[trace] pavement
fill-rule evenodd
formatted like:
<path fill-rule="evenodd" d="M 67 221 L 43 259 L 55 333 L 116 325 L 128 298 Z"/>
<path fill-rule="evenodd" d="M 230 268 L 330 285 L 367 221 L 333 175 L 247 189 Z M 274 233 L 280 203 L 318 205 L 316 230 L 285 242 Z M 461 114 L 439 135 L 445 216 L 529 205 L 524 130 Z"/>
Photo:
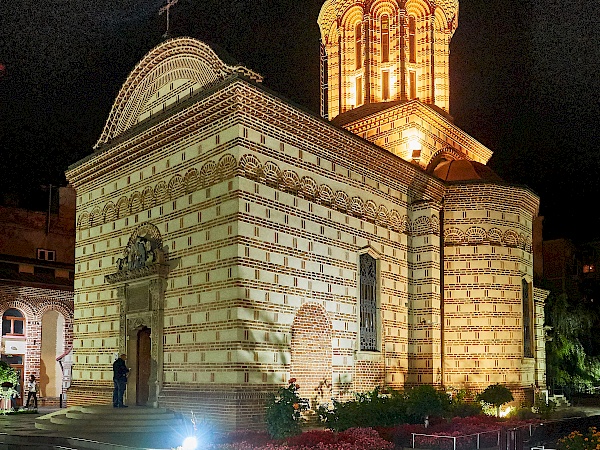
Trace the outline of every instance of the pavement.
<path fill-rule="evenodd" d="M 113 432 L 108 426 L 106 430 L 89 432 L 83 425 L 77 425 L 59 430 L 43 430 L 35 427 L 36 418 L 52 413 L 60 412 L 59 408 L 41 407 L 36 414 L 0 415 L 0 449 L 23 450 L 52 450 L 56 449 L 69 450 L 90 450 L 173 449 L 181 445 L 186 435 L 192 432 L 191 422 L 188 427 L 183 421 L 180 429 L 172 429 L 168 431 L 154 432 L 145 431 L 141 433 L 132 431 L 128 432 Z M 119 420 L 119 414 L 123 410 L 115 410 L 111 415 L 114 420 Z M 137 407 L 132 407 L 123 411 L 134 412 Z"/>
<path fill-rule="evenodd" d="M 108 426 L 106 430 L 98 431 L 98 426 L 92 433 L 81 425 L 64 428 L 58 431 L 37 429 L 35 425 L 36 418 L 52 413 L 58 414 L 64 411 L 57 408 L 41 407 L 36 414 L 0 415 L 0 449 L 21 450 L 115 450 L 154 450 L 175 449 L 182 444 L 184 438 L 192 432 L 192 426 L 183 422 L 181 427 L 159 432 L 114 432 Z M 561 409 L 563 417 L 587 417 L 592 421 L 591 426 L 597 421 L 600 427 L 600 407 L 572 407 Z M 112 411 L 109 407 L 108 414 L 118 424 L 121 410 Z M 129 413 L 136 413 L 136 406 L 123 411 Z M 144 414 L 143 407 L 137 407 L 139 413 Z"/>

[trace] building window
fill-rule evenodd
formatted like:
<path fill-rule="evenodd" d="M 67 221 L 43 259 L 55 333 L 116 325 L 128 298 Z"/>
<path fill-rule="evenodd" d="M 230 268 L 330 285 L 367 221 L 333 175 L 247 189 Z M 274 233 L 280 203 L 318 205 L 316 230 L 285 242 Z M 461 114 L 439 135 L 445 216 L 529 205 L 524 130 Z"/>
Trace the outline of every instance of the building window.
<path fill-rule="evenodd" d="M 16 309 L 8 309 L 4 314 L 2 320 L 2 335 L 15 336 L 24 336 L 25 326 L 25 320 L 22 313 Z"/>
<path fill-rule="evenodd" d="M 583 266 L 583 273 L 594 273 L 595 271 L 595 266 L 590 264 Z"/>
<path fill-rule="evenodd" d="M 530 285 L 527 281 L 523 279 L 522 282 L 523 314 L 523 333 L 524 353 L 524 357 L 531 358 L 533 357 L 533 318 L 532 309 L 533 303 L 531 299 L 531 292 Z"/>
<path fill-rule="evenodd" d="M 360 255 L 360 300 L 360 351 L 378 351 L 378 327 L 377 302 L 377 275 L 376 260 L 371 256 L 367 254 Z"/>
<path fill-rule="evenodd" d="M 389 62 L 389 48 L 390 44 L 389 31 L 389 15 L 384 15 L 381 19 L 381 61 L 385 63 L 385 62 Z"/>
<path fill-rule="evenodd" d="M 51 261 L 56 261 L 56 257 L 55 252 L 54 250 L 41 249 L 37 249 L 37 258 L 38 260 Z"/>
<path fill-rule="evenodd" d="M 416 71 L 409 71 L 409 89 L 410 99 L 418 98 L 417 97 L 417 88 L 416 83 L 417 85 L 417 80 Z"/>
<path fill-rule="evenodd" d="M 362 23 L 358 22 L 355 27 L 355 58 L 356 64 L 355 66 L 357 70 L 362 68 Z"/>
<path fill-rule="evenodd" d="M 358 76 L 357 78 L 356 76 L 356 106 L 362 105 L 363 103 L 363 80 L 362 76 Z"/>
<path fill-rule="evenodd" d="M 382 99 L 385 100 L 389 100 L 390 98 L 390 72 L 388 71 L 383 71 L 382 74 Z"/>
<path fill-rule="evenodd" d="M 408 41 L 409 45 L 409 62 L 416 63 L 416 18 L 413 16 L 409 16 L 409 37 Z"/>

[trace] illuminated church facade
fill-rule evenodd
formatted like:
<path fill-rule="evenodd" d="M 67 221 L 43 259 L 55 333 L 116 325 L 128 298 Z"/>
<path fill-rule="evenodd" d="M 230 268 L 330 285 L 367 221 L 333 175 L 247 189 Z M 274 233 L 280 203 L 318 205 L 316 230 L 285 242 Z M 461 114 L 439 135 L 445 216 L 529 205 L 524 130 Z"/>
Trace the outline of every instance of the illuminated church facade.
<path fill-rule="evenodd" d="M 77 221 L 73 372 L 68 404 L 111 402 L 113 361 L 118 353 L 127 353 L 131 370 L 126 402 L 193 412 L 228 429 L 262 426 L 260 406 L 268 394 L 294 377 L 313 406 L 385 385 L 398 389 L 427 383 L 449 391 L 464 388 L 477 391 L 497 382 L 508 385 L 520 400 L 545 386 L 544 291 L 533 286 L 533 250 L 540 199 L 528 188 L 505 183 L 485 165 L 493 153 L 453 124 L 449 115 L 448 44 L 457 25 L 458 1 L 326 1 L 321 11 L 322 114 L 327 120 L 309 114 L 262 87 L 260 74 L 225 62 L 206 44 L 191 38 L 169 39 L 148 53 L 132 71 L 118 95 L 94 153 L 70 167 L 66 176 L 77 191 Z"/>

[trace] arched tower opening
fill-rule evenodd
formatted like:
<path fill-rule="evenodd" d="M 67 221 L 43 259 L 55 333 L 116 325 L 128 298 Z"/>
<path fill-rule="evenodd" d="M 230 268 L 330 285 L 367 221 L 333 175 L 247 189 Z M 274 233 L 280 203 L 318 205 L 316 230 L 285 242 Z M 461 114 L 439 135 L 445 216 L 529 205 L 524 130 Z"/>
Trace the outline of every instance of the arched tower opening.
<path fill-rule="evenodd" d="M 412 0 L 402 3 L 391 0 L 378 0 L 358 3 L 345 0 L 327 0 L 322 8 L 318 20 L 321 32 L 322 90 L 322 116 L 331 120 L 347 111 L 372 103 L 397 102 L 418 99 L 424 103 L 434 105 L 445 111 L 449 112 L 449 72 L 448 68 L 450 40 L 458 24 L 458 0 L 447 0 L 434 3 L 428 0 Z"/>

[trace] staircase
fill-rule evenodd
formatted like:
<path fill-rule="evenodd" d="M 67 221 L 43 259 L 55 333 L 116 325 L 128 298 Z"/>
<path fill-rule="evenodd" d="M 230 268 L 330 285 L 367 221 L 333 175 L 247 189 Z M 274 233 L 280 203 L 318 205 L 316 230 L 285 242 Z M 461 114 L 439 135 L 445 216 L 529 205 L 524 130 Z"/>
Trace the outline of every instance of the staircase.
<path fill-rule="evenodd" d="M 556 405 L 558 407 L 570 407 L 571 403 L 567 400 L 565 396 L 561 394 L 557 394 L 553 395 L 548 398 L 549 401 L 553 401 Z"/>
<path fill-rule="evenodd" d="M 182 419 L 173 412 L 162 408 L 139 407 L 119 408 L 101 405 L 91 405 L 89 406 L 77 406 L 61 410 L 36 418 L 35 427 L 41 430 L 66 432 L 71 430 L 86 434 L 107 433 L 165 433 L 180 429 L 182 425 Z"/>

